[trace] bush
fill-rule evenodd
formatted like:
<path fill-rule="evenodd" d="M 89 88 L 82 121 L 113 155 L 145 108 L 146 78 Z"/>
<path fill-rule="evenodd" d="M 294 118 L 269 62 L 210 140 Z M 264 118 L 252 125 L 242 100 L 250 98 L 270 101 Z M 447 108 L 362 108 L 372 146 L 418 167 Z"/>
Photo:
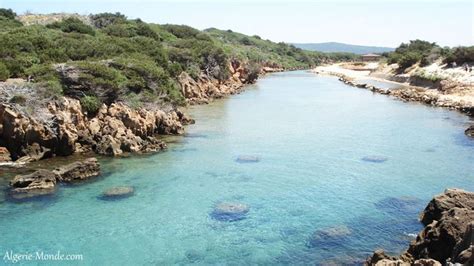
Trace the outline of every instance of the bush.
<path fill-rule="evenodd" d="M 85 96 L 80 99 L 81 106 L 84 112 L 87 112 L 87 114 L 92 115 L 96 114 L 101 106 L 102 104 L 100 100 L 95 96 Z"/>
<path fill-rule="evenodd" d="M 421 59 L 421 55 L 413 52 L 409 52 L 407 53 L 402 55 L 398 61 L 399 67 L 401 69 L 405 69 L 415 64 Z"/>
<path fill-rule="evenodd" d="M 0 8 L 0 17 L 2 17 L 12 20 L 14 20 L 16 16 L 16 13 L 10 9 Z"/>
<path fill-rule="evenodd" d="M 183 25 L 175 25 L 167 24 L 169 25 L 164 25 L 163 28 L 174 35 L 179 38 L 188 39 L 189 39 L 196 37 L 199 33 L 200 35 L 200 31 L 191 27 Z"/>
<path fill-rule="evenodd" d="M 74 32 L 78 33 L 91 35 L 95 35 L 95 33 L 94 29 L 90 26 L 85 24 L 80 20 L 78 18 L 70 17 L 61 21 L 52 23 L 52 24 L 47 25 L 48 28 L 57 29 L 59 29 L 64 32 L 69 33 Z"/>
<path fill-rule="evenodd" d="M 104 28 L 110 25 L 115 24 L 125 23 L 127 20 L 126 16 L 122 14 L 117 12 L 118 13 L 103 13 L 92 15 L 90 17 L 94 26 L 100 29 Z"/>
<path fill-rule="evenodd" d="M 0 81 L 4 81 L 10 77 L 10 73 L 7 67 L 4 63 L 0 62 Z"/>

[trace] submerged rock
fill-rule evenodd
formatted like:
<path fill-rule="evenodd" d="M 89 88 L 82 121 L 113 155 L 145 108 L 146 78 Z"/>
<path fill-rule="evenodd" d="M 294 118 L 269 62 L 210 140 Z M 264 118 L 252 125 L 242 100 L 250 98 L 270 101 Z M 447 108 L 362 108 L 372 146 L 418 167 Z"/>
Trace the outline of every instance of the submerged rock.
<path fill-rule="evenodd" d="M 333 244 L 333 242 L 345 241 L 343 240 L 352 233 L 350 229 L 346 226 L 345 225 L 341 225 L 341 226 L 332 227 L 318 230 L 314 232 L 308 241 L 308 246 L 311 247 L 318 247 L 322 245 Z"/>
<path fill-rule="evenodd" d="M 75 162 L 59 168 L 54 171 L 62 182 L 69 182 L 67 183 L 86 180 L 93 177 L 100 175 L 100 166 L 96 158 L 89 158 L 83 161 Z"/>
<path fill-rule="evenodd" d="M 103 192 L 100 198 L 104 200 L 110 200 L 126 198 L 134 195 L 134 189 L 133 187 L 125 186 L 123 187 L 114 187 L 107 190 Z"/>
<path fill-rule="evenodd" d="M 257 156 L 246 155 L 242 155 L 238 157 L 237 156 L 236 162 L 241 163 L 256 163 L 260 161 L 260 158 Z"/>
<path fill-rule="evenodd" d="M 30 174 L 24 175 L 17 175 L 10 183 L 11 188 L 10 192 L 12 197 L 17 198 L 25 198 L 54 193 L 58 176 L 54 172 L 42 169 L 40 169 Z"/>
<path fill-rule="evenodd" d="M 376 163 L 380 163 L 384 162 L 388 160 L 388 158 L 383 156 L 365 156 L 367 157 L 363 157 L 362 160 L 363 161 Z"/>
<path fill-rule="evenodd" d="M 210 216 L 214 219 L 221 221 L 235 221 L 245 219 L 247 214 L 249 211 L 249 206 L 245 204 L 240 203 L 224 202 L 225 203 L 220 203 L 215 206 L 213 211 Z"/>
<path fill-rule="evenodd" d="M 416 216 L 423 208 L 423 200 L 413 197 L 387 197 L 375 203 L 376 208 L 378 209 L 394 215 L 400 215 L 400 214 L 412 216 Z"/>

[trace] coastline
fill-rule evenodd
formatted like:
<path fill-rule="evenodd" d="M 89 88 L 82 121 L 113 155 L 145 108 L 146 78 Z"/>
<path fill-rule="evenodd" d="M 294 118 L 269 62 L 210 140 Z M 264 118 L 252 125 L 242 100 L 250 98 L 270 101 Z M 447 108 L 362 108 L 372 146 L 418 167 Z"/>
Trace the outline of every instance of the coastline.
<path fill-rule="evenodd" d="M 442 107 L 454 110 L 457 110 L 470 116 L 474 116 L 474 87 L 468 80 L 468 83 L 461 83 L 457 81 L 446 79 L 446 83 L 436 84 L 425 82 L 425 86 L 414 86 L 413 84 L 423 84 L 418 77 L 413 78 L 409 76 L 395 74 L 385 67 L 381 67 L 376 63 L 369 63 L 366 69 L 359 69 L 355 70 L 344 68 L 342 63 L 316 67 L 310 71 L 317 74 L 336 76 L 341 81 L 349 85 L 359 88 L 367 89 L 373 92 L 391 96 L 399 100 L 417 102 L 436 107 Z M 394 84 L 398 88 L 383 88 L 379 86 L 369 84 L 368 80 Z M 395 80 L 405 81 L 400 82 Z"/>

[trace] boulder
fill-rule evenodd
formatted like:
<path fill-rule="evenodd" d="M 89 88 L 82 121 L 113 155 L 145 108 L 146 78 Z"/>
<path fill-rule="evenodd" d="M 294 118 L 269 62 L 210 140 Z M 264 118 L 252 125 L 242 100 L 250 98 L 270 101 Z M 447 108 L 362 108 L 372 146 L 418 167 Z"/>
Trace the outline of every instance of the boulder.
<path fill-rule="evenodd" d="M 75 162 L 64 166 L 60 167 L 53 171 L 58 177 L 61 182 L 69 182 L 67 183 L 86 180 L 93 177 L 100 175 L 100 166 L 96 158 L 89 158 L 82 161 Z"/>
<path fill-rule="evenodd" d="M 215 206 L 213 212 L 211 213 L 211 217 L 219 221 L 236 221 L 240 220 L 245 219 L 247 214 L 249 211 L 249 206 L 245 204 L 240 203 L 228 202 L 222 202 L 224 203 L 220 203 Z"/>
<path fill-rule="evenodd" d="M 426 226 L 431 223 L 435 220 L 440 220 L 444 212 L 454 208 L 455 207 L 461 208 L 474 209 L 474 193 L 458 189 L 447 189 L 444 193 L 436 196 L 430 201 L 425 209 L 422 213 L 420 217 L 420 221 Z"/>
<path fill-rule="evenodd" d="M 134 193 L 134 189 L 133 187 L 125 186 L 123 187 L 115 187 L 108 189 L 102 193 L 101 197 L 100 198 L 105 200 L 109 200 L 120 199 L 132 196 Z"/>
<path fill-rule="evenodd" d="M 465 134 L 470 137 L 473 137 L 474 139 L 474 125 L 471 126 L 465 130 Z"/>
<path fill-rule="evenodd" d="M 21 193 L 27 197 L 40 195 L 49 194 L 55 191 L 56 182 L 58 177 L 57 174 L 51 171 L 40 169 L 30 174 L 24 175 L 18 175 L 10 182 L 11 192 L 15 194 Z"/>
<path fill-rule="evenodd" d="M 460 263 L 466 265 L 471 265 L 474 261 L 473 253 L 474 249 L 474 193 L 458 189 L 447 189 L 443 194 L 435 196 L 429 203 L 419 218 L 425 227 L 416 238 L 409 246 L 408 250 L 398 258 L 388 258 L 392 260 L 399 260 L 415 265 L 439 265 L 447 263 Z M 370 260 L 367 260 L 367 264 L 374 265 L 374 261 L 372 258 L 382 258 L 380 251 L 376 251 Z"/>

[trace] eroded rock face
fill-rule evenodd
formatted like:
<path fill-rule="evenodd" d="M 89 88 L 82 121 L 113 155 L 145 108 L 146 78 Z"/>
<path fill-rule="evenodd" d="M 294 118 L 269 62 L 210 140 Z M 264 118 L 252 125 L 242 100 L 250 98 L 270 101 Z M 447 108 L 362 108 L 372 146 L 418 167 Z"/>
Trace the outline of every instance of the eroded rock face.
<path fill-rule="evenodd" d="M 9 162 L 11 161 L 11 157 L 10 153 L 7 148 L 3 147 L 0 147 L 0 163 L 3 162 Z"/>
<path fill-rule="evenodd" d="M 383 251 L 377 250 L 372 257 L 368 259 L 366 263 L 370 265 L 378 265 L 377 263 L 382 260 L 395 262 L 400 260 L 411 265 L 440 265 L 447 262 L 471 265 L 474 261 L 473 253 L 474 249 L 474 193 L 458 189 L 449 189 L 433 198 L 420 216 L 421 222 L 426 226 L 410 245 L 407 251 L 398 258 L 383 256 Z"/>
<path fill-rule="evenodd" d="M 53 171 L 57 176 L 59 181 L 63 182 L 67 182 L 69 183 L 74 182 L 81 181 L 100 175 L 100 166 L 96 158 L 89 158 L 82 161 L 75 162 L 61 167 Z"/>
<path fill-rule="evenodd" d="M 31 117 L 27 117 L 13 107 L 0 103 L 0 141 L 11 155 L 11 159 L 18 160 L 23 163 L 42 159 L 57 155 L 66 156 L 75 153 L 94 151 L 99 154 L 116 156 L 126 152 L 136 153 L 161 151 L 166 148 L 165 143 L 156 138 L 156 134 L 184 134 L 183 124 L 190 124 L 195 122 L 179 109 L 167 111 L 152 111 L 143 109 L 135 110 L 122 103 L 114 103 L 109 106 L 103 105 L 95 117 L 90 118 L 83 114 L 79 100 L 64 97 L 59 101 L 49 103 L 47 110 L 51 116 L 51 123 L 47 124 L 41 123 Z"/>
<path fill-rule="evenodd" d="M 447 189 L 444 193 L 436 196 L 431 200 L 423 212 L 420 217 L 420 221 L 426 226 L 430 224 L 435 220 L 440 220 L 443 214 L 443 213 L 456 207 L 470 209 L 474 209 L 474 193 L 473 193 L 458 189 Z"/>

